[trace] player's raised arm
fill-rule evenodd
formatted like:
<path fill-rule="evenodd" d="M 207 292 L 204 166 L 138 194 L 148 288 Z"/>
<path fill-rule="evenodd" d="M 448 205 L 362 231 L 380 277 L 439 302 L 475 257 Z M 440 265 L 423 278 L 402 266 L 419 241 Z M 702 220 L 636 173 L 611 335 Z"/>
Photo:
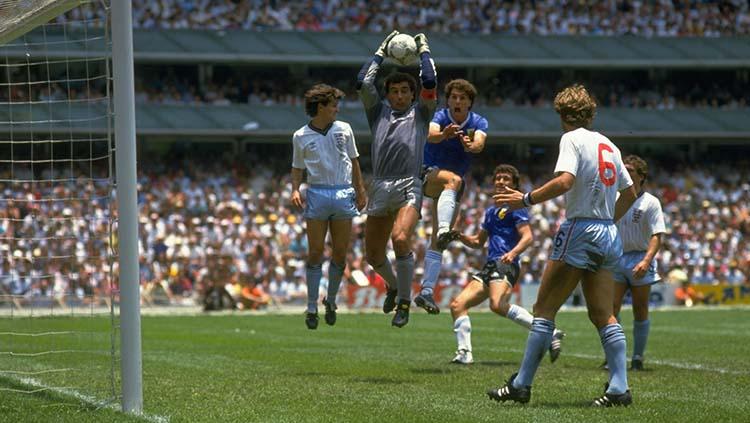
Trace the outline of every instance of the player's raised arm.
<path fill-rule="evenodd" d="M 392 31 L 384 40 L 376 51 L 373 57 L 365 63 L 358 74 L 356 87 L 359 93 L 360 98 L 366 110 L 372 109 L 381 103 L 381 98 L 377 90 L 375 83 L 376 76 L 380 66 L 385 58 L 388 57 L 387 52 L 387 48 L 388 44 L 393 37 L 400 33 L 397 31 Z"/>
<path fill-rule="evenodd" d="M 422 32 L 414 37 L 417 47 L 420 64 L 420 76 L 422 87 L 420 94 L 419 102 L 421 106 L 422 111 L 425 115 L 426 119 L 431 119 L 437 107 L 437 74 L 434 62 L 431 57 L 431 54 L 427 38 Z"/>
<path fill-rule="evenodd" d="M 488 234 L 486 230 L 482 229 L 480 231 L 474 234 L 469 235 L 454 231 L 455 233 L 454 237 L 464 244 L 466 246 L 473 249 L 479 249 L 483 248 L 488 238 Z"/>

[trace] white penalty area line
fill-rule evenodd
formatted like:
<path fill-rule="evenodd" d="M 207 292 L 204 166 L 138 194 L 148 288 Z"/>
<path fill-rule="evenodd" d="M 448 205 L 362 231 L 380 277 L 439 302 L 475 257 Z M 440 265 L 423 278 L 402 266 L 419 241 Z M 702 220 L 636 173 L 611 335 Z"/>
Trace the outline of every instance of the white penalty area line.
<path fill-rule="evenodd" d="M 53 387 L 45 384 L 38 380 L 27 377 L 20 378 L 5 374 L 4 377 L 34 389 L 30 391 L 26 391 L 11 389 L 0 389 L 0 391 L 4 390 L 9 391 L 29 394 L 46 391 L 55 393 L 65 397 L 73 398 L 84 404 L 97 408 L 105 408 L 119 412 L 123 412 L 119 404 L 108 401 L 101 400 L 89 395 L 84 394 L 71 388 L 63 387 Z M 169 423 L 170 417 L 143 413 L 137 414 L 128 414 L 152 423 Z"/>

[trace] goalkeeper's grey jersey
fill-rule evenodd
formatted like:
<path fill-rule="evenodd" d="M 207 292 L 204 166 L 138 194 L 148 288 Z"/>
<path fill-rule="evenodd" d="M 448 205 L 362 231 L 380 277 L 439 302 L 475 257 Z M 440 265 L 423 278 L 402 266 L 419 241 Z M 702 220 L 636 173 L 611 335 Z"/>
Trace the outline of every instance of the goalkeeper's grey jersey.
<path fill-rule="evenodd" d="M 375 75 L 378 67 L 377 63 L 373 62 L 364 80 L 359 92 L 364 105 L 368 121 L 373 137 L 371 148 L 371 157 L 373 169 L 373 179 L 391 179 L 409 177 L 419 177 L 424 157 L 424 150 L 427 140 L 429 124 L 435 111 L 437 104 L 435 100 L 428 100 L 421 98 L 404 112 L 397 112 L 392 109 L 389 104 L 380 97 L 374 84 Z"/>

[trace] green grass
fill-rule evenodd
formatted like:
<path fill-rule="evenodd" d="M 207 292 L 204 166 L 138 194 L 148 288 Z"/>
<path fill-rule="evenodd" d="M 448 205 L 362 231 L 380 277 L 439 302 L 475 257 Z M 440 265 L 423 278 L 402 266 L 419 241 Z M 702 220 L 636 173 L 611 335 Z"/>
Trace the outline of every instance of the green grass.
<path fill-rule="evenodd" d="M 568 333 L 560 360 L 552 366 L 547 357 L 537 373 L 531 402 L 526 406 L 494 403 L 486 398 L 485 389 L 498 385 L 519 367 L 527 333 L 510 321 L 483 312 L 472 315 L 475 364 L 466 368 L 447 364 L 456 346 L 449 315 L 430 316 L 416 312 L 407 328 L 390 328 L 390 317 L 379 314 L 342 314 L 333 329 L 322 322 L 317 332 L 305 329 L 302 315 L 238 315 L 143 318 L 143 370 L 145 412 L 178 422 L 253 421 L 293 422 L 314 421 L 378 422 L 577 421 L 747 421 L 750 412 L 747 393 L 750 386 L 750 361 L 747 354 L 750 343 L 750 308 L 653 312 L 645 372 L 628 373 L 635 405 L 622 409 L 597 410 L 586 407 L 590 400 L 601 394 L 608 373 L 597 369 L 603 358 L 599 338 L 584 313 L 560 313 L 557 325 Z M 30 394 L 0 392 L 0 421 L 139 421 L 108 409 L 98 409 L 69 396 L 52 393 Z M 95 386 L 97 392 L 107 392 L 106 354 L 100 353 L 78 358 L 79 373 L 37 377 L 54 386 Z M 68 342 L 86 345 L 106 340 L 108 322 L 91 319 L 35 319 L 33 328 L 77 326 L 93 333 Z M 32 366 L 73 365 L 74 357 L 38 360 Z M 20 387 L 14 379 L 0 376 L 0 389 Z M 632 318 L 623 312 L 630 351 Z M 0 318 L 0 329 L 8 330 L 9 320 Z M 9 357 L 0 357 L 0 369 L 8 366 Z M 57 349 L 67 345 L 58 340 Z"/>

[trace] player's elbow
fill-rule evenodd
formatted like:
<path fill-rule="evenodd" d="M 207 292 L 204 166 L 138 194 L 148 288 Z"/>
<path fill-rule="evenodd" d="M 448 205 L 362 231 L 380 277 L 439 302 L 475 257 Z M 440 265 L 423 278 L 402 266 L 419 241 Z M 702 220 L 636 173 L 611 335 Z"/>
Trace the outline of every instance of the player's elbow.
<path fill-rule="evenodd" d="M 560 188 L 566 192 L 573 188 L 573 186 L 575 182 L 575 177 L 568 173 L 563 173 L 558 177 L 558 181 Z"/>

